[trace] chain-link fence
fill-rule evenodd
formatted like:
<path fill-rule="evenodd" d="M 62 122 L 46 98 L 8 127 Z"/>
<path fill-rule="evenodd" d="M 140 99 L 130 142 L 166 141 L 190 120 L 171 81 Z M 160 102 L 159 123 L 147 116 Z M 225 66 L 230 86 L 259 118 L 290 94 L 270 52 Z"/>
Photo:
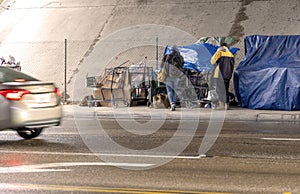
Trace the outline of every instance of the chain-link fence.
<path fill-rule="evenodd" d="M 139 40 L 128 40 L 124 43 L 120 42 L 122 40 L 115 40 L 107 42 L 99 42 L 92 40 L 79 41 L 75 40 L 50 41 L 38 42 L 0 42 L 0 57 L 6 59 L 9 55 L 13 55 L 18 62 L 19 60 L 23 72 L 33 76 L 41 80 L 53 82 L 58 86 L 63 93 L 63 98 L 65 102 L 78 102 L 86 96 L 91 94 L 92 90 L 85 88 L 85 76 L 88 74 L 94 76 L 99 76 L 103 73 L 105 68 L 115 67 L 126 62 L 124 65 L 129 66 L 138 64 L 146 61 L 146 65 L 157 69 L 160 64 L 166 45 L 185 45 L 193 43 L 191 39 L 167 40 L 157 37 L 151 39 Z M 96 61 L 91 64 L 85 59 L 93 53 L 96 57 Z M 76 92 L 75 98 L 73 98 L 74 83 L 76 79 L 80 79 L 75 88 Z M 99 52 L 96 48 L 98 43 L 102 44 L 104 51 Z M 125 44 L 126 46 L 121 46 Z M 81 76 L 76 75 L 81 74 Z"/>
<path fill-rule="evenodd" d="M 73 75 L 77 72 L 77 67 L 86 52 L 89 48 L 92 41 L 71 41 L 63 40 L 61 41 L 30 42 L 4 42 L 0 43 L 0 56 L 7 60 L 9 55 L 11 55 L 15 58 L 16 62 L 20 62 L 21 67 L 21 71 L 37 78 L 44 81 L 54 82 L 60 89 L 63 93 L 64 100 L 68 100 L 70 95 L 70 91 L 72 91 L 71 84 Z"/>
<path fill-rule="evenodd" d="M 85 57 L 87 57 L 93 50 L 95 45 L 94 40 L 86 41 L 77 41 L 64 40 L 60 41 L 30 42 L 4 42 L 0 43 L 0 56 L 7 60 L 11 54 L 16 60 L 16 62 L 20 62 L 22 72 L 26 73 L 44 81 L 54 82 L 60 89 L 63 93 L 63 97 L 65 101 L 72 101 L 74 76 L 78 73 L 80 64 L 83 63 Z M 153 41 L 153 45 L 134 47 L 128 50 L 118 52 L 114 54 L 109 63 L 105 64 L 98 63 L 90 66 L 88 71 L 90 74 L 99 75 L 102 73 L 97 66 L 112 67 L 117 66 L 127 60 L 126 66 L 137 64 L 146 58 L 149 64 L 146 64 L 156 68 L 164 50 L 164 47 L 155 46 L 157 40 L 154 37 Z"/>

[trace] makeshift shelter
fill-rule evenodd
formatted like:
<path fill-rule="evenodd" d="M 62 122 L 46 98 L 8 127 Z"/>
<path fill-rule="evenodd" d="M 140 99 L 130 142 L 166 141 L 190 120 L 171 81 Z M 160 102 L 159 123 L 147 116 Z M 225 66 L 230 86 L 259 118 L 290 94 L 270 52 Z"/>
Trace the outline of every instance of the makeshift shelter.
<path fill-rule="evenodd" d="M 186 72 L 186 76 L 189 80 L 189 82 L 183 81 L 186 85 L 178 83 L 183 88 L 188 88 L 192 85 L 196 92 L 198 100 L 199 100 L 200 104 L 203 105 L 210 102 L 209 92 L 215 91 L 214 88 L 209 88 L 210 72 L 213 67 L 210 61 L 215 52 L 217 51 L 220 46 L 208 43 L 202 42 L 198 42 L 196 43 L 184 46 L 177 46 L 177 47 L 184 59 L 184 63 L 183 68 L 188 70 L 190 70 Z M 194 99 L 188 99 L 193 95 L 184 96 L 187 94 L 184 90 L 181 97 L 180 102 L 187 101 L 191 101 Z M 167 46 L 165 49 L 164 55 L 171 53 L 172 46 Z M 240 49 L 231 47 L 229 49 L 234 55 Z"/>
<path fill-rule="evenodd" d="M 238 66 L 235 71 L 234 76 L 235 93 L 241 107 L 247 107 L 251 109 L 291 110 L 300 110 L 300 35 L 280 36 L 266 36 L 254 35 L 252 36 L 247 36 L 244 41 L 245 45 L 245 57 Z"/>
<path fill-rule="evenodd" d="M 203 43 L 199 42 L 199 43 L 192 44 L 184 46 L 178 46 L 178 48 L 180 52 L 184 59 L 184 68 L 192 70 L 198 72 L 209 72 L 212 68 L 212 66 L 210 62 L 212 55 L 216 52 L 219 47 L 219 46 L 207 43 Z M 171 51 L 172 46 L 167 46 L 165 50 L 164 55 L 169 54 Z M 229 50 L 234 54 L 240 49 L 236 48 L 230 47 Z"/>

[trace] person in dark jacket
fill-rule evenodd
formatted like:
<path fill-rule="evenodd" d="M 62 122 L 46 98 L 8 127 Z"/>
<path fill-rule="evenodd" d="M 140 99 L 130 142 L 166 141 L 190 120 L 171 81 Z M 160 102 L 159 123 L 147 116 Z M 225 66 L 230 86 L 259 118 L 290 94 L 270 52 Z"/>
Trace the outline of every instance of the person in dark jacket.
<path fill-rule="evenodd" d="M 217 101 L 216 99 L 213 103 L 213 108 L 220 109 L 228 109 L 229 107 L 229 90 L 230 80 L 232 77 L 234 66 L 234 55 L 229 51 L 228 46 L 225 42 L 221 46 L 212 57 L 211 59 L 211 63 L 214 67 L 213 75 L 212 76 L 211 81 L 215 88 L 217 96 Z"/>
<path fill-rule="evenodd" d="M 175 111 L 176 105 L 176 91 L 180 77 L 184 76 L 183 70 L 183 66 L 184 60 L 179 50 L 176 46 L 172 46 L 171 53 L 164 56 L 163 61 L 164 62 L 166 62 L 165 73 L 166 78 L 165 82 L 167 91 L 167 93 L 171 108 L 170 109 L 171 111 Z"/>

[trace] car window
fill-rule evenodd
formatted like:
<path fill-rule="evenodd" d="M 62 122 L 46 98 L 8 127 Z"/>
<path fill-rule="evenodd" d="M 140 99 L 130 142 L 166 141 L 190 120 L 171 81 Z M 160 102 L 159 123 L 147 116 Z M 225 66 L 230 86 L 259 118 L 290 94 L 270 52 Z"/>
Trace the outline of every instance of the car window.
<path fill-rule="evenodd" d="M 0 83 L 9 82 L 13 82 L 17 80 L 32 81 L 38 81 L 37 79 L 25 74 L 21 72 L 16 71 L 6 67 L 0 67 Z"/>

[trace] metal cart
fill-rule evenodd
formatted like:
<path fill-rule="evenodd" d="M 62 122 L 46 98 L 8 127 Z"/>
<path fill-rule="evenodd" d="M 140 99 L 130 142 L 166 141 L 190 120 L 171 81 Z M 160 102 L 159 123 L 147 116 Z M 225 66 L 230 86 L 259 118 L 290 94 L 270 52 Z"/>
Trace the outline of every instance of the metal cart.
<path fill-rule="evenodd" d="M 189 84 L 193 84 L 192 85 L 195 89 L 197 95 L 198 101 L 199 99 L 200 106 L 202 106 L 210 102 L 211 101 L 207 100 L 209 91 L 209 85 L 208 85 L 210 73 L 206 72 L 199 72 L 197 73 L 192 73 L 188 75 L 189 79 Z"/>
<path fill-rule="evenodd" d="M 177 89 L 177 104 L 183 107 L 192 108 L 197 107 L 201 107 L 210 102 L 207 98 L 208 97 L 209 89 L 208 83 L 209 73 L 203 72 L 198 73 L 200 72 L 195 73 L 195 72 L 186 71 L 184 77 L 183 75 L 179 81 Z M 165 85 L 164 83 L 160 83 L 158 84 L 152 84 L 152 86 L 151 90 L 153 95 L 155 95 L 159 93 L 167 93 L 166 90 Z"/>
<path fill-rule="evenodd" d="M 129 83 L 131 88 L 130 90 L 131 96 L 131 100 L 130 105 L 138 104 L 139 102 L 146 103 L 147 103 L 150 94 L 151 97 L 151 91 L 150 91 L 152 78 L 151 77 L 153 72 L 153 68 L 152 67 L 140 66 L 130 66 L 132 67 L 128 67 Z"/>
<path fill-rule="evenodd" d="M 116 107 L 121 105 L 126 106 L 130 105 L 129 104 L 124 91 L 125 89 L 126 80 L 127 74 L 127 67 L 123 67 L 119 66 L 119 67 L 110 68 L 106 68 L 103 76 L 96 76 L 86 77 L 86 86 L 94 89 L 93 94 L 92 96 L 89 96 L 88 101 L 88 105 L 91 106 L 97 106 L 102 103 L 103 104 L 111 103 L 112 106 Z"/>

